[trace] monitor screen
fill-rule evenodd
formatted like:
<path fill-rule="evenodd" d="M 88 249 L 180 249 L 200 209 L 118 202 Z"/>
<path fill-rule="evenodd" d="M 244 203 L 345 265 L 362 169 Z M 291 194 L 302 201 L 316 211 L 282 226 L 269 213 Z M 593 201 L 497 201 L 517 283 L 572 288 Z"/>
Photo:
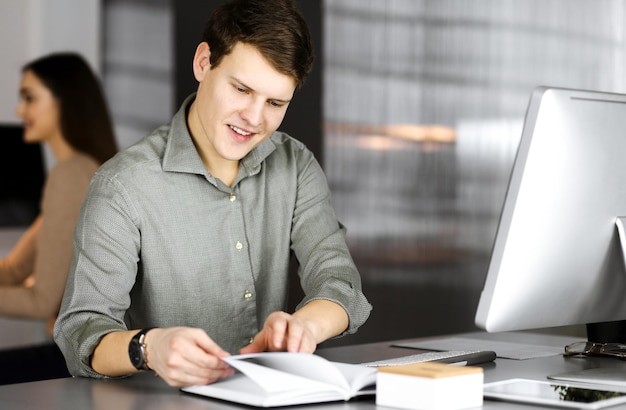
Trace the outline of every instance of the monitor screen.
<path fill-rule="evenodd" d="M 496 235 L 486 278 L 476 314 L 476 325 L 490 332 L 505 331 L 621 321 L 626 319 L 626 274 L 624 254 L 618 231 L 618 218 L 626 216 L 626 95 L 544 87 L 538 87 L 531 96 Z"/>

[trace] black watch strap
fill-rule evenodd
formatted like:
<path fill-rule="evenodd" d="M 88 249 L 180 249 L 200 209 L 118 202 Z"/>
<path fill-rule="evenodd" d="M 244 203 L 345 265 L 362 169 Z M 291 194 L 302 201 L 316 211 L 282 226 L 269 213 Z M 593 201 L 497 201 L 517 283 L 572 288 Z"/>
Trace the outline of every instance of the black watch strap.
<path fill-rule="evenodd" d="M 147 355 L 146 350 L 145 337 L 148 331 L 152 330 L 154 328 L 146 328 L 141 330 L 136 334 L 134 335 L 129 344 L 128 351 L 130 360 L 134 367 L 139 370 L 149 370 Z"/>

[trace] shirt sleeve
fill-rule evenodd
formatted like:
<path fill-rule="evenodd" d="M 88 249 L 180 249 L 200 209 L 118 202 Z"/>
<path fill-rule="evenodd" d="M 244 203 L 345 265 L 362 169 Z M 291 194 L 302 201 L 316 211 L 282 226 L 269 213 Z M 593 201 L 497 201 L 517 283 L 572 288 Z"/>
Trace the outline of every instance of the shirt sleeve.
<path fill-rule="evenodd" d="M 349 326 L 344 334 L 354 333 L 368 318 L 372 308 L 362 291 L 360 275 L 351 257 L 345 238 L 346 230 L 338 221 L 331 203 L 331 195 L 326 178 L 319 164 L 310 151 L 303 149 L 299 161 L 297 196 L 293 220 L 292 237 L 292 247 L 299 263 L 299 274 L 305 296 L 297 308 L 315 299 L 324 299 L 332 301 L 343 307 L 349 318 Z"/>
<path fill-rule="evenodd" d="M 55 341 L 63 352 L 70 373 L 75 376 L 104 377 L 92 369 L 90 362 L 91 355 L 102 337 L 109 332 L 120 330 L 127 330 L 124 321 L 124 315 L 130 305 L 130 293 L 136 276 L 139 251 L 139 232 L 125 191 L 116 181 L 97 174 L 94 178 L 78 220 L 74 237 L 74 255 L 58 319 L 55 325 L 54 334 Z"/>

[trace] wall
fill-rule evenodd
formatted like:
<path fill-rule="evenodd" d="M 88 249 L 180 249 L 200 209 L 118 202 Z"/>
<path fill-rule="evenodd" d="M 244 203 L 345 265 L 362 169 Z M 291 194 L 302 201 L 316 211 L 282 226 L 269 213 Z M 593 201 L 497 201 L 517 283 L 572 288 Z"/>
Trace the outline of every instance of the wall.
<path fill-rule="evenodd" d="M 100 0 L 3 0 L 0 4 L 0 33 L 3 40 L 0 44 L 0 88 L 3 92 L 0 102 L 0 123 L 19 123 L 14 114 L 21 68 L 24 63 L 43 54 L 61 50 L 72 50 L 81 52 L 96 70 L 100 69 Z"/>
<path fill-rule="evenodd" d="M 0 100 L 0 123 L 18 124 L 19 120 L 15 115 L 15 110 L 18 99 L 18 88 L 23 64 L 42 55 L 57 51 L 76 51 L 81 53 L 98 73 L 100 70 L 101 12 L 101 0 L 3 0 L 0 4 L 0 35 L 3 40 L 0 44 L 0 89 L 2 93 Z M 50 151 L 46 149 L 43 154 L 48 168 L 52 166 L 54 160 Z"/>
<path fill-rule="evenodd" d="M 103 81 L 115 128 L 116 137 L 120 148 L 125 148 L 138 140 L 157 127 L 169 121 L 175 110 L 173 95 L 174 86 L 173 71 L 173 34 L 171 6 L 169 0 L 103 0 L 103 34 L 102 49 Z"/>
<path fill-rule="evenodd" d="M 18 124 L 19 120 L 15 115 L 21 66 L 32 59 L 54 51 L 78 51 L 85 57 L 100 76 L 110 107 L 119 146 L 126 147 L 169 119 L 173 113 L 171 39 L 172 34 L 170 4 L 168 0 L 3 0 L 0 4 L 0 34 L 11 41 L 0 41 L 0 88 L 4 91 L 0 103 L 0 123 Z M 54 160 L 46 149 L 45 154 L 49 168 Z"/>

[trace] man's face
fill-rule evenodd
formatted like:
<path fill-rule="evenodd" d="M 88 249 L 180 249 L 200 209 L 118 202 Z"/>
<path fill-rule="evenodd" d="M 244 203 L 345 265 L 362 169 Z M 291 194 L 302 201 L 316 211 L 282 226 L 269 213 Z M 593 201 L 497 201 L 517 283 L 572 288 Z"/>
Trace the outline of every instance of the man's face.
<path fill-rule="evenodd" d="M 237 43 L 230 54 L 224 56 L 219 64 L 211 70 L 208 62 L 196 75 L 199 85 L 194 107 L 189 115 L 190 126 L 195 138 L 200 144 L 210 162 L 239 161 L 255 147 L 270 136 L 281 124 L 295 89 L 295 79 L 279 72 L 252 46 L 242 43 Z M 209 140 L 207 145 L 202 139 Z M 191 124 L 196 124 L 195 129 Z"/>

